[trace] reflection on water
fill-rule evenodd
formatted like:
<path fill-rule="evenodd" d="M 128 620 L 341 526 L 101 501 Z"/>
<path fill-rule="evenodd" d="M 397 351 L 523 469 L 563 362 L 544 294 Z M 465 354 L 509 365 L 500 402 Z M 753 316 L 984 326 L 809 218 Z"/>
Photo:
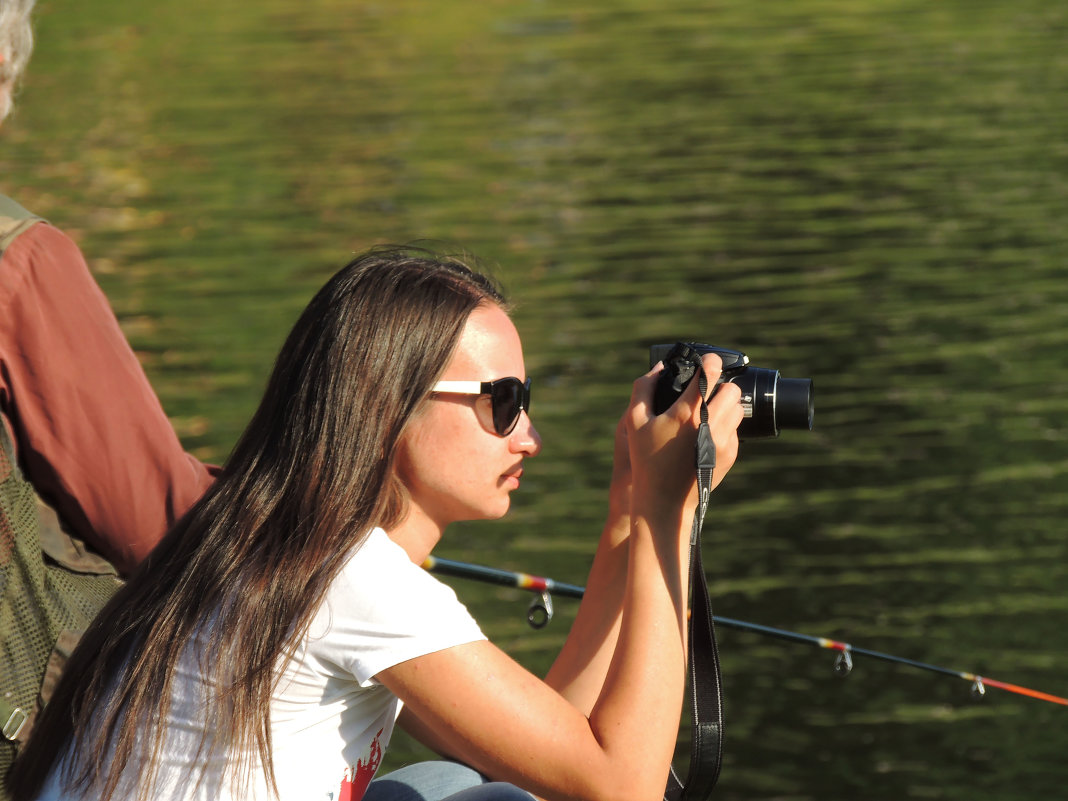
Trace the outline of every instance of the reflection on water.
<path fill-rule="evenodd" d="M 457 528 L 439 553 L 582 583 L 599 525 L 613 427 L 651 343 L 686 338 L 747 350 L 754 363 L 817 382 L 816 431 L 746 444 L 740 464 L 713 500 L 705 557 L 718 614 L 820 635 L 1065 694 L 1068 606 L 1062 523 L 1065 516 L 1068 305 L 1063 87 L 1068 75 L 1061 39 L 1068 12 L 1047 3 L 742 3 L 386 3 L 316 2 L 93 4 L 56 0 L 40 10 L 39 47 L 19 116 L 4 128 L 1 188 L 77 234 L 190 448 L 220 460 L 247 418 L 283 334 L 313 289 L 352 252 L 375 242 L 430 238 L 459 244 L 500 265 L 538 387 L 535 417 L 546 443 L 507 522 Z M 727 761 L 719 791 L 724 799 L 1057 797 L 1065 778 L 1063 709 L 990 691 L 984 703 L 972 703 L 966 682 L 858 660 L 852 676 L 838 680 L 827 652 L 725 630 L 720 633 L 728 700 Z M 574 607 L 560 600 L 557 620 L 541 633 L 527 632 L 517 592 L 456 583 L 499 643 L 537 671 L 546 668 Z M 390 758 L 398 765 L 412 746 L 401 743 Z"/>

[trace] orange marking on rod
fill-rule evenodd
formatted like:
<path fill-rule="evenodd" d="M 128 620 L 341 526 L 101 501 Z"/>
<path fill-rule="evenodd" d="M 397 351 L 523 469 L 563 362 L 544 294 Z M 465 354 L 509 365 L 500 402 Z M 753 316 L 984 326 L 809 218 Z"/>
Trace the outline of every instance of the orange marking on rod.
<path fill-rule="evenodd" d="M 1020 686 L 983 677 L 977 677 L 983 684 L 1030 697 L 1062 705 L 1068 706 L 1068 699 Z"/>

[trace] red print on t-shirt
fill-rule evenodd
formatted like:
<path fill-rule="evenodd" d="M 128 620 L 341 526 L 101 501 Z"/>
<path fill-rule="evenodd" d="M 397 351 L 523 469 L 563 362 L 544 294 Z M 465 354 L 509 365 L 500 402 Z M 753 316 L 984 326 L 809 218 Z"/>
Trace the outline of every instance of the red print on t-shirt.
<path fill-rule="evenodd" d="M 357 764 L 346 769 L 344 778 L 341 784 L 338 801 L 360 801 L 379 766 L 383 755 L 379 739 L 383 732 L 381 728 L 375 736 L 368 750 L 367 761 L 358 760 Z"/>

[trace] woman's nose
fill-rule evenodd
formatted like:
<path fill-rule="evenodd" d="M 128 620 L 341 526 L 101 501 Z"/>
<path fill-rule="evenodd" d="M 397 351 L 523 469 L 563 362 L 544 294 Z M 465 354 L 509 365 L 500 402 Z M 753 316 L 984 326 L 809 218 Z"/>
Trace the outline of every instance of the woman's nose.
<path fill-rule="evenodd" d="M 519 421 L 512 433 L 510 440 L 511 449 L 518 453 L 524 453 L 529 456 L 535 456 L 540 452 L 542 444 L 541 438 L 526 411 L 522 411 Z"/>

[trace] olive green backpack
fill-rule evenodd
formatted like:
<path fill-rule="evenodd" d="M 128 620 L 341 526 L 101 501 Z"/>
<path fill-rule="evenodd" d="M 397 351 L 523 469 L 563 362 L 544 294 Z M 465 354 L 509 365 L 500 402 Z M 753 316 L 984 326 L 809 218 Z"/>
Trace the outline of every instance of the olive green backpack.
<path fill-rule="evenodd" d="M 54 510 L 39 497 L 30 483 L 21 475 L 6 426 L 0 419 L 0 779 L 5 777 L 20 744 L 28 736 L 35 715 L 50 695 L 65 662 L 83 630 L 121 584 L 112 566 L 64 531 Z M 7 198 L 0 195 L 0 256 L 14 238 L 40 221 Z M 9 797 L 0 780 L 0 801 Z"/>

